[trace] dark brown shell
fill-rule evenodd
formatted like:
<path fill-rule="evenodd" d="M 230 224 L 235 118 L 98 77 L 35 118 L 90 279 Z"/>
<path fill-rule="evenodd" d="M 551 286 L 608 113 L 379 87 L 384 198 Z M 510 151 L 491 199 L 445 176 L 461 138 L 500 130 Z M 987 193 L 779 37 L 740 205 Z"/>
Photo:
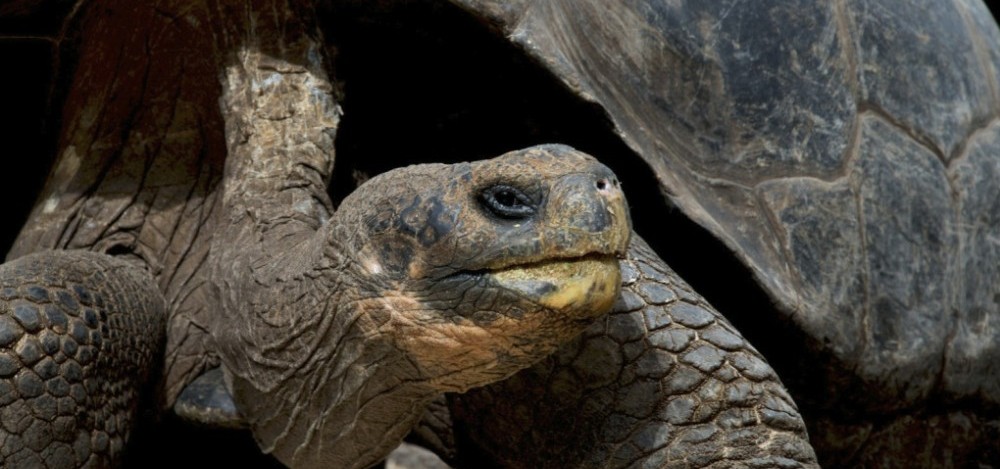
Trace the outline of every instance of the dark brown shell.
<path fill-rule="evenodd" d="M 603 107 L 625 142 L 649 164 L 673 203 L 729 246 L 750 269 L 778 306 L 842 374 L 854 376 L 853 383 L 825 391 L 859 395 L 851 405 L 859 411 L 897 412 L 934 398 L 947 404 L 968 399 L 992 407 L 1000 402 L 1000 224 L 1000 32 L 982 2 L 925 0 L 817 2 L 811 0 L 738 2 L 558 0 L 509 2 L 462 0 L 456 2 L 490 20 L 580 96 Z M 822 397 L 819 406 L 828 406 L 836 397 Z"/>

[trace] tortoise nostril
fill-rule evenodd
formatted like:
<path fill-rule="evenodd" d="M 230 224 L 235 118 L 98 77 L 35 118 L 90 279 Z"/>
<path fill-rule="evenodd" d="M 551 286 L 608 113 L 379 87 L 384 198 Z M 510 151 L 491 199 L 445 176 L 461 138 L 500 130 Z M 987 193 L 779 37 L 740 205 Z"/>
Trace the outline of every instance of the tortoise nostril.
<path fill-rule="evenodd" d="M 615 178 L 609 178 L 605 177 L 597 180 L 595 186 L 599 192 L 605 192 L 619 187 L 619 181 Z"/>

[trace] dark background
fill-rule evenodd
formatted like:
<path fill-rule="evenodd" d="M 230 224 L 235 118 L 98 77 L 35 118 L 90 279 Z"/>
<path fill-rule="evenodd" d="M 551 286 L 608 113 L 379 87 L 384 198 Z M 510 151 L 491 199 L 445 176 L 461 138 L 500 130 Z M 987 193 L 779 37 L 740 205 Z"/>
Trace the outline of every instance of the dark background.
<path fill-rule="evenodd" d="M 785 357 L 767 348 L 781 327 L 740 315 L 772 307 L 744 267 L 719 242 L 666 203 L 646 165 L 617 139 L 603 113 L 569 93 L 547 72 L 523 57 L 519 50 L 462 11 L 442 1 L 406 1 L 391 9 L 380 6 L 392 3 L 361 0 L 337 0 L 328 5 L 339 14 L 325 14 L 324 30 L 338 51 L 333 64 L 344 91 L 344 116 L 337 138 L 337 167 L 330 193 L 336 203 L 354 188 L 356 175 L 372 175 L 402 164 L 436 161 L 449 162 L 484 158 L 538 143 L 563 142 L 595 155 L 618 173 L 631 205 L 637 232 L 650 234 L 655 226 L 668 224 L 671 232 L 647 238 L 664 259 L 726 316 L 764 353 L 780 375 Z M 54 9 L 23 17 L 0 4 L 0 185 L 0 253 L 6 253 L 35 200 L 53 160 L 59 124 L 57 105 L 67 83 L 51 78 L 56 70 L 71 70 L 73 53 L 72 41 L 57 44 L 61 21 L 73 2 L 54 1 Z M 191 439 L 178 447 L 193 451 Z M 208 439 L 210 435 L 194 434 L 192 440 Z"/>
<path fill-rule="evenodd" d="M 600 112 L 587 109 L 543 71 L 519 57 L 519 51 L 490 35 L 476 20 L 441 0 L 396 2 L 405 6 L 388 10 L 369 5 L 395 3 L 349 0 L 327 2 L 341 10 L 339 15 L 330 15 L 326 31 L 341 53 L 336 60 L 337 78 L 345 84 L 347 115 L 338 136 L 338 175 L 344 177 L 333 186 L 332 194 L 337 200 L 353 188 L 351 172 L 356 169 L 376 173 L 399 164 L 397 158 L 363 158 L 362 152 L 377 156 L 396 150 L 385 144 L 391 140 L 404 141 L 415 160 L 439 161 L 482 158 L 534 143 L 558 141 L 591 150 L 603 160 L 610 160 L 599 152 L 628 153 L 617 141 Z M 55 70 L 72 67 L 72 46 L 64 43 L 60 54 L 55 40 L 74 1 L 50 0 L 48 8 L 23 14 L 12 5 L 32 2 L 0 2 L 0 168 L 0 254 L 5 254 L 28 214 L 53 161 L 59 124 L 57 104 L 66 84 L 51 79 Z M 378 135 L 365 134 L 364 126 L 376 124 Z M 376 163 L 371 165 L 347 161 L 355 159 Z M 634 204 L 641 197 L 629 197 Z M 995 16 L 997 6 L 989 5 Z M 641 164 L 630 169 L 641 171 Z"/>

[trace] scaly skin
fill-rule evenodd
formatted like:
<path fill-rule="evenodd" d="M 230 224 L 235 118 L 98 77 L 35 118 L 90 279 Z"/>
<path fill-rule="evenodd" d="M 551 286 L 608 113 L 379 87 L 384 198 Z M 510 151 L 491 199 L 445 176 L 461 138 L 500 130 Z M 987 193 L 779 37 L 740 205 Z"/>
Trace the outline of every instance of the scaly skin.
<path fill-rule="evenodd" d="M 507 380 L 450 398 L 460 461 L 504 467 L 668 467 L 672 468 L 737 467 L 818 467 L 800 414 L 772 369 L 749 343 L 720 315 L 663 263 L 641 239 L 634 235 L 627 260 L 622 262 L 624 290 L 612 314 L 589 327 L 580 338 L 539 364 Z"/>
<path fill-rule="evenodd" d="M 462 391 L 504 378 L 542 359 L 610 309 L 618 295 L 621 277 L 617 260 L 626 250 L 631 229 L 624 199 L 612 172 L 592 158 L 562 145 L 531 148 L 473 164 L 412 166 L 378 176 L 345 201 L 335 215 L 314 230 L 296 234 L 286 230 L 280 245 L 266 243 L 263 208 L 248 217 L 248 205 L 266 206 L 270 201 L 232 192 L 226 203 L 234 212 L 218 238 L 231 241 L 214 247 L 217 287 L 224 299 L 213 336 L 234 400 L 262 449 L 293 467 L 367 467 L 381 460 L 410 430 L 430 400 L 446 391 Z M 11 351 L 0 355 L 0 370 L 14 399 L 0 411 L 8 466 L 72 467 L 81 464 L 112 465 L 119 461 L 154 353 L 162 350 L 164 302 L 146 270 L 104 254 L 53 250 L 17 259 L 0 269 L 4 302 L 0 338 Z"/>
<path fill-rule="evenodd" d="M 119 458 L 135 419 L 140 399 L 156 360 L 162 356 L 165 317 L 163 297 L 152 285 L 151 275 L 142 269 L 103 254 L 73 251 L 49 251 L 22 257 L 0 266 L 0 468 L 24 468 L 108 467 Z"/>
<path fill-rule="evenodd" d="M 214 273 L 224 300 L 213 334 L 236 403 L 262 449 L 295 467 L 366 467 L 379 461 L 409 432 L 430 400 L 445 391 L 463 391 L 505 378 L 547 356 L 611 308 L 621 287 L 617 258 L 626 252 L 631 229 L 624 199 L 612 172 L 595 160 L 566 146 L 550 145 L 518 151 L 490 160 L 452 165 L 412 166 L 380 175 L 360 188 L 318 229 L 294 232 L 270 198 L 259 198 L 248 185 L 227 188 L 225 204 L 232 215 L 216 246 Z M 234 163 L 234 180 L 245 183 L 277 166 L 274 160 L 251 158 Z M 494 189 L 500 210 L 484 202 Z"/>

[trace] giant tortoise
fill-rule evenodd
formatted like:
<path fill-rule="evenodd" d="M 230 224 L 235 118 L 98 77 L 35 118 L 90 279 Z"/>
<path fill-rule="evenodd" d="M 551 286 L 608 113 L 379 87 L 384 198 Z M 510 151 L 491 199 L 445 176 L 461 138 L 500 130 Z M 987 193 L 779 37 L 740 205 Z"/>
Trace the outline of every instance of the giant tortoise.
<path fill-rule="evenodd" d="M 565 146 L 537 146 L 491 162 L 403 169 L 371 180 L 333 210 L 325 188 L 333 170 L 334 129 L 346 140 L 352 112 L 352 82 L 385 83 L 385 75 L 350 76 L 351 62 L 385 66 L 351 28 L 374 18 L 416 29 L 435 46 L 447 32 L 397 19 L 412 8 L 511 43 L 538 65 L 511 59 L 547 85 L 545 92 L 482 81 L 471 89 L 513 98 L 529 95 L 561 106 L 514 118 L 529 130 L 517 136 L 483 132 L 490 145 L 511 148 L 557 140 L 585 150 L 620 173 L 639 231 L 662 257 L 691 265 L 712 257 L 713 243 L 675 232 L 716 237 L 742 264 L 709 265 L 699 284 L 767 355 L 799 404 L 821 464 L 888 467 L 992 465 L 1000 461 L 996 321 L 1000 305 L 1000 160 L 996 154 L 1000 34 L 983 4 L 972 1 L 715 2 L 651 1 L 453 1 L 486 27 L 436 2 L 249 2 L 240 5 L 178 0 L 150 6 L 121 2 L 12 2 L 0 11 L 29 28 L 55 52 L 57 76 L 49 94 L 56 162 L 3 268 L 2 455 L 7 465 L 114 463 L 140 408 L 175 412 L 200 425 L 248 427 L 260 448 L 290 465 L 368 466 L 382 457 L 408 432 L 458 465 L 480 463 L 512 467 L 792 467 L 816 465 L 795 405 L 757 352 L 636 235 L 621 262 L 622 291 L 609 313 L 550 356 L 542 357 L 583 323 L 555 331 L 536 328 L 522 301 L 553 312 L 592 270 L 553 264 L 571 259 L 602 266 L 613 248 L 575 250 L 608 207 L 549 222 L 548 181 L 584 173 L 606 193 L 615 178 L 577 151 Z M 383 147 L 333 174 L 335 193 L 381 169 L 417 162 L 415 142 L 394 138 L 392 130 L 469 125 L 467 114 L 421 122 L 419 77 L 428 70 L 402 68 L 393 103 L 368 124 Z M 463 292 L 499 274 L 509 292 L 414 299 L 404 280 L 431 291 Z M 457 147 L 439 147 L 431 159 L 455 161 L 497 154 Z M 500 379 L 540 358 L 541 362 L 501 382 L 438 400 L 437 395 Z M 395 233 L 376 255 L 363 244 L 378 229 Z M 162 358 L 155 333 L 128 334 L 129 327 L 154 327 L 167 321 Z M 316 234 L 330 231 L 352 240 L 320 246 Z M 121 358 L 109 371 L 87 366 L 117 352 Z M 153 364 L 151 384 L 138 383 L 142 363 Z M 346 325 L 332 312 L 367 311 Z M 397 311 L 425 314 L 404 328 Z M 423 340 L 418 328 L 439 326 L 439 336 Z M 468 188 L 464 205 L 441 204 Z M 683 227 L 682 214 L 704 227 L 702 232 Z M 662 194 L 674 209 L 649 200 Z M 760 287 L 738 280 L 747 271 Z M 483 369 L 462 369 L 479 359 Z"/>

